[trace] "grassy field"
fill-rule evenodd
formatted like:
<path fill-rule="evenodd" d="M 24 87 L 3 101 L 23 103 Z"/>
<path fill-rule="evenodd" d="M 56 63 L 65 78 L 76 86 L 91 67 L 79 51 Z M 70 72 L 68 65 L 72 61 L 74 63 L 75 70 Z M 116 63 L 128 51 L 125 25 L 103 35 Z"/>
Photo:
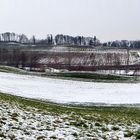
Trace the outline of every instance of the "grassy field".
<path fill-rule="evenodd" d="M 104 122 L 110 122 L 114 123 L 123 122 L 132 123 L 132 122 L 140 124 L 140 108 L 130 107 L 91 107 L 86 107 L 72 106 L 68 106 L 60 105 L 43 101 L 36 100 L 32 99 L 28 99 L 11 95 L 0 93 L 0 100 L 2 100 L 7 101 L 7 102 L 16 104 L 17 103 L 21 105 L 24 108 L 28 107 L 28 106 L 37 108 L 42 111 L 49 112 L 50 112 L 53 114 L 58 114 L 56 115 L 65 114 L 71 114 L 72 111 L 75 116 L 82 116 L 84 119 L 97 121 Z M 79 117 L 77 117 L 78 120 Z"/>
<path fill-rule="evenodd" d="M 21 133 L 23 139 L 34 136 L 33 140 L 34 139 L 41 140 L 46 137 L 45 133 L 53 133 L 46 138 L 53 139 L 59 139 L 57 133 L 59 129 L 61 133 L 64 129 L 63 138 L 67 137 L 71 135 L 71 139 L 87 139 L 91 140 L 96 139 L 105 140 L 128 140 L 128 138 L 133 139 L 140 140 L 140 108 L 120 107 L 90 107 L 70 106 L 66 106 L 37 100 L 24 98 L 10 95 L 2 93 L 0 93 L 0 123 L 2 134 L 0 131 L 0 138 L 5 138 L 10 137 L 19 139 L 17 131 Z M 43 117 L 51 118 L 55 118 L 55 120 L 44 120 Z M 37 125 L 36 127 L 31 123 L 35 121 Z M 8 126 L 8 130 L 5 133 L 4 128 Z M 24 118 L 24 122 L 23 124 L 22 118 Z M 49 121 L 53 121 L 50 124 Z M 74 129 L 74 133 L 73 130 L 70 129 Z M 13 132 L 12 134 L 11 136 L 11 132 Z"/>
<path fill-rule="evenodd" d="M 23 134 L 22 138 L 29 137 L 34 137 L 34 139 L 38 139 L 47 137 L 42 133 L 46 133 L 50 132 L 54 134 L 49 136 L 50 139 L 58 139 L 58 135 L 56 135 L 58 128 L 60 131 L 68 129 L 69 130 L 63 133 L 64 138 L 68 136 L 65 135 L 69 132 L 71 136 L 71 139 L 78 139 L 82 138 L 91 140 L 93 139 L 110 140 L 114 139 L 117 140 L 123 140 L 128 138 L 133 139 L 140 140 L 140 108 L 116 107 L 88 107 L 68 106 L 60 105 L 38 100 L 30 99 L 14 96 L 2 93 L 0 93 L 0 100 L 1 108 L 3 108 L 0 113 L 2 115 L 0 118 L 0 123 L 2 134 L 0 131 L 0 138 L 14 137 L 14 138 L 18 137 L 17 131 L 19 131 Z M 42 125 L 37 125 L 36 129 L 32 124 L 32 127 L 30 122 L 29 125 L 23 125 L 26 124 L 22 122 L 22 118 L 26 118 L 26 122 L 32 121 L 34 119 L 35 122 Z M 50 116 L 56 119 L 50 124 L 44 120 L 43 116 L 45 117 Z M 8 124 L 6 123 L 7 119 L 9 123 L 14 123 L 12 127 L 7 126 Z M 5 126 L 10 127 L 8 128 L 7 132 L 4 131 Z M 37 116 L 38 116 L 43 117 L 39 122 Z M 77 131 L 70 131 L 70 129 L 74 129 Z M 11 117 L 14 121 L 10 122 Z M 37 132 L 35 136 L 34 134 L 35 130 Z M 18 127 L 14 127 L 17 123 Z M 14 109 L 17 112 L 13 112 Z M 46 129 L 42 129 L 43 126 Z M 39 129 L 41 129 L 42 134 Z M 13 132 L 11 136 L 11 131 Z M 5 110 L 4 112 L 3 114 L 3 110 Z M 9 114 L 11 111 L 11 115 Z M 27 115 L 28 113 L 28 117 L 26 117 Z M 22 114 L 19 113 L 22 112 Z M 45 121 L 45 125 L 44 122 Z"/>
<path fill-rule="evenodd" d="M 0 65 L 0 72 L 4 72 L 11 73 L 9 72 L 14 73 L 25 74 L 27 72 L 18 68 L 8 66 L 4 66 Z"/>
<path fill-rule="evenodd" d="M 62 79 L 77 80 L 83 81 L 96 82 L 138 82 L 138 78 L 134 77 L 122 76 L 116 75 L 106 74 L 102 74 L 91 72 L 67 72 L 65 73 L 55 73 L 45 74 L 46 76 L 59 78 Z"/>
<path fill-rule="evenodd" d="M 19 74 L 33 75 L 46 77 L 62 79 L 73 80 L 81 81 L 94 82 L 120 82 L 124 83 L 139 82 L 140 80 L 140 78 L 138 77 L 132 77 L 119 75 L 105 74 L 101 74 L 93 72 L 63 72 L 55 73 L 35 72 L 26 71 L 18 68 L 7 66 L 0 66 L 0 72 L 14 73 Z"/>

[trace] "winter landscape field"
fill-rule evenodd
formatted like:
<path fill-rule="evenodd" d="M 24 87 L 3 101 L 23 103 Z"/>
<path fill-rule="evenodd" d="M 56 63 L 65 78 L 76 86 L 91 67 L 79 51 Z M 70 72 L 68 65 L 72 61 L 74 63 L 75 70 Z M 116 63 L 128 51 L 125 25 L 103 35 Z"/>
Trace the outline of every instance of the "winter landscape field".
<path fill-rule="evenodd" d="M 15 139 L 40 140 L 51 140 L 55 139 L 62 140 L 135 140 L 140 139 L 140 89 L 139 66 L 139 50 L 132 49 L 129 53 L 129 62 L 132 66 L 137 64 L 138 68 L 132 70 L 126 69 L 103 70 L 93 71 L 70 71 L 66 69 L 55 69 L 45 65 L 47 64 L 54 63 L 58 66 L 66 62 L 72 64 L 89 66 L 94 64 L 101 65 L 126 65 L 128 60 L 127 49 L 103 49 L 101 50 L 97 48 L 89 51 L 85 49 L 81 52 L 77 48 L 72 52 L 61 50 L 61 47 L 57 47 L 58 51 L 54 50 L 50 52 L 48 49 L 36 50 L 26 48 L 27 51 L 20 52 L 15 49 L 6 51 L 2 49 L 1 54 L 1 62 L 5 65 L 0 65 L 0 139 L 9 140 Z M 36 70 L 40 70 L 40 63 L 45 66 L 45 71 L 33 71 Z M 14 62 L 14 67 L 11 67 L 12 62 Z M 30 63 L 26 66 L 29 61 Z"/>
<path fill-rule="evenodd" d="M 140 13 L 140 0 L 0 0 L 0 140 L 140 140 Z"/>
<path fill-rule="evenodd" d="M 140 58 L 138 49 L 133 49 L 129 50 L 125 49 L 107 48 L 108 49 L 100 48 L 91 48 L 89 49 L 73 48 L 69 51 L 68 46 L 61 48 L 61 46 L 55 46 L 55 48 L 50 49 L 34 48 L 29 49 L 26 47 L 20 49 L 8 43 L 4 45 L 8 45 L 6 49 L 2 47 L 0 50 L 0 63 L 1 61 L 0 70 L 0 139 L 9 140 L 51 140 L 55 139 L 60 140 L 140 140 L 140 95 L 139 58 Z M 71 65 L 77 67 L 85 66 L 85 69 L 80 69 L 80 71 L 73 71 L 69 69 Z M 103 66 L 103 69 L 99 70 L 88 71 L 88 66 L 94 67 Z M 110 69 L 104 70 L 108 65 Z M 19 43 L 17 47 L 21 47 Z M 60 67 L 64 64 L 64 68 Z M 52 66 L 58 66 L 55 68 Z"/>
<path fill-rule="evenodd" d="M 23 97 L 37 99 L 49 101 L 58 103 L 71 104 L 86 104 L 90 105 L 95 104 L 106 104 L 108 105 L 115 104 L 122 105 L 120 104 L 140 105 L 140 93 L 139 95 L 140 88 L 140 84 L 138 83 L 107 83 L 86 82 L 78 81 L 64 80 L 58 79 L 46 78 L 34 76 L 21 75 L 9 73 L 4 73 L 0 72 L 0 87 L 1 87 L 0 91 L 4 93 L 7 93 Z"/>
<path fill-rule="evenodd" d="M 41 140 L 54 139 L 64 140 L 79 139 L 83 140 L 90 139 L 105 140 L 103 139 L 112 140 L 132 140 L 139 139 L 140 135 L 140 109 L 139 111 L 140 101 L 139 95 L 140 83 L 103 83 L 66 80 L 36 76 L 15 74 L 15 73 L 0 72 L 0 104 L 1 102 L 0 111 L 0 125 L 1 127 L 0 138 L 5 139 L 26 139 L 30 140 L 35 139 Z"/>

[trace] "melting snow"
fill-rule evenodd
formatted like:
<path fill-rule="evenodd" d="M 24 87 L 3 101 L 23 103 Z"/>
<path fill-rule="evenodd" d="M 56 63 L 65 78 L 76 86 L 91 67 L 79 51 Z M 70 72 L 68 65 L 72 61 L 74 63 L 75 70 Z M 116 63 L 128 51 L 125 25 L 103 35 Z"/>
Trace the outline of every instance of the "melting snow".
<path fill-rule="evenodd" d="M 89 103 L 117 104 L 140 104 L 140 83 L 136 84 L 120 83 L 97 83 L 89 82 L 75 81 L 65 80 L 46 78 L 34 76 L 21 75 L 8 73 L 4 73 L 0 72 L 0 91 L 3 92 L 12 94 L 29 98 L 33 98 L 47 100 L 59 103 L 78 103 L 82 104 Z"/>

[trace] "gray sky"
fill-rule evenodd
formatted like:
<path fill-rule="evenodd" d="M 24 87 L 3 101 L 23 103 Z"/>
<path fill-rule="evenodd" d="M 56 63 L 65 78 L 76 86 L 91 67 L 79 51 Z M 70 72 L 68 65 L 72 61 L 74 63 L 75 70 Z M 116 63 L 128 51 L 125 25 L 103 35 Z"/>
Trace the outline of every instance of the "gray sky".
<path fill-rule="evenodd" d="M 124 39 L 133 40 L 140 39 L 140 0 L 0 0 L 0 33 L 10 31 L 8 32 L 23 33 L 29 36 L 29 37 L 34 34 L 39 38 L 44 37 L 48 34 L 53 33 L 51 34 L 55 35 L 59 33 L 72 35 L 74 36 L 79 35 L 88 36 L 92 36 L 96 35 L 100 40 L 104 41 L 109 40 Z"/>

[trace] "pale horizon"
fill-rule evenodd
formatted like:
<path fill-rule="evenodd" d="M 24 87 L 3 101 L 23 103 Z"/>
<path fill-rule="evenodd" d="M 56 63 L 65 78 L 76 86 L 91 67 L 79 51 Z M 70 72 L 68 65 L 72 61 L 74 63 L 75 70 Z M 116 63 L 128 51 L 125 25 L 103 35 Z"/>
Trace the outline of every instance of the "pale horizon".
<path fill-rule="evenodd" d="M 90 37 L 97 36 L 101 42 L 105 41 L 118 40 L 140 40 L 140 20 L 139 16 L 140 10 L 139 8 L 140 2 L 139 0 L 103 0 L 58 0 L 1 0 L 0 3 L 0 15 L 1 19 L 0 28 L 0 33 L 9 32 L 13 32 L 19 34 L 24 34 L 30 37 L 34 35 L 38 38 L 45 38 L 47 34 L 51 34 L 55 35 L 58 34 L 62 34 L 74 36 L 92 36 Z"/>

